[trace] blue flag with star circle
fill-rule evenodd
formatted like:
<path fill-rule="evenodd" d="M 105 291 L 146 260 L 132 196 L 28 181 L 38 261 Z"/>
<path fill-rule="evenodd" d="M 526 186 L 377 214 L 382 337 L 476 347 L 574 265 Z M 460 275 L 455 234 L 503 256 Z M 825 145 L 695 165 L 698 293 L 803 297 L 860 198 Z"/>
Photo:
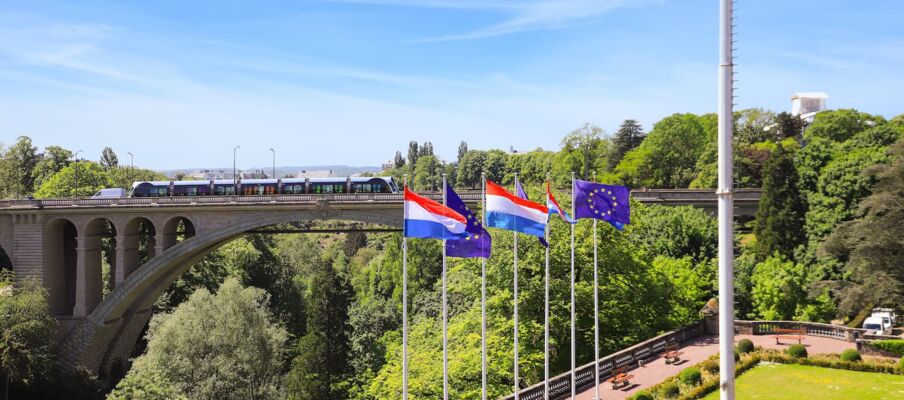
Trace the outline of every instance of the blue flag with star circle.
<path fill-rule="evenodd" d="M 579 219 L 584 218 L 593 218 L 607 221 L 619 230 L 623 230 L 625 225 L 630 223 L 630 208 L 629 204 L 630 192 L 628 188 L 623 186 L 601 184 L 580 180 L 575 180 L 574 194 L 575 208 L 575 217 Z"/>
<path fill-rule="evenodd" d="M 491 250 L 491 237 L 478 218 L 471 211 L 450 186 L 446 186 L 446 206 L 459 213 L 465 217 L 467 221 L 466 232 L 469 235 L 462 239 L 446 241 L 446 251 L 448 256 L 462 258 L 479 258 L 477 257 L 489 258 Z"/>

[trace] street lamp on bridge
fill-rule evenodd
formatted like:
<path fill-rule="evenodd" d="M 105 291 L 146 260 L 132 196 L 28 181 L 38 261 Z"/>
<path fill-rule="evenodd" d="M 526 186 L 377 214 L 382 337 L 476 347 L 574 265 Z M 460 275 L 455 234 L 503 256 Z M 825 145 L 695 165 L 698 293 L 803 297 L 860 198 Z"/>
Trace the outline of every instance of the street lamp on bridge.
<path fill-rule="evenodd" d="M 78 157 L 79 153 L 83 152 L 83 150 L 79 150 L 74 153 L 75 168 L 75 188 L 74 197 L 78 199 L 79 181 L 79 161 Z"/>
<path fill-rule="evenodd" d="M 130 181 L 133 181 L 134 179 L 133 175 L 134 171 L 134 160 L 133 155 L 130 151 L 126 153 L 130 156 L 130 167 L 129 174 L 128 176 Z"/>
<path fill-rule="evenodd" d="M 273 147 L 269 149 L 273 154 L 272 159 L 273 170 L 272 168 L 272 179 L 277 179 L 276 172 L 276 160 L 275 162 L 276 157 L 276 153 Z"/>
<path fill-rule="evenodd" d="M 234 187 L 238 184 L 238 176 L 236 175 L 235 164 L 235 154 L 241 146 L 236 146 L 232 148 L 232 185 L 234 189 L 232 189 L 238 191 L 238 189 Z"/>

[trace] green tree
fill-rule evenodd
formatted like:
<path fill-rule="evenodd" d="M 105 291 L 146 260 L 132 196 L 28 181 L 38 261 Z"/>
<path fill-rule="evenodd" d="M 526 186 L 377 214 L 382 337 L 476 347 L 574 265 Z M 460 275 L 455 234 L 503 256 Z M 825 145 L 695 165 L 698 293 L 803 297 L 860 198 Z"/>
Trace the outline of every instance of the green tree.
<path fill-rule="evenodd" d="M 791 154 L 787 153 L 782 145 L 778 145 L 765 165 L 763 190 L 756 216 L 755 232 L 757 239 L 757 251 L 761 260 L 775 253 L 788 257 L 793 257 L 795 248 L 805 242 L 804 221 L 806 210 L 806 205 L 798 189 L 798 178 Z"/>
<path fill-rule="evenodd" d="M 468 152 L 468 146 L 466 142 L 465 141 L 461 141 L 458 148 L 457 158 L 457 162 L 460 163 L 465 154 Z"/>
<path fill-rule="evenodd" d="M 459 160 L 457 175 L 457 186 L 472 188 L 480 187 L 481 183 L 481 178 L 487 158 L 487 151 L 469 150 Z"/>
<path fill-rule="evenodd" d="M 400 151 L 396 151 L 393 163 L 393 167 L 397 169 L 401 169 L 405 164 L 405 159 Z"/>
<path fill-rule="evenodd" d="M 201 288 L 170 314 L 158 314 L 152 318 L 148 334 L 148 351 L 136 360 L 126 379 L 128 383 L 143 379 L 152 382 L 159 380 L 153 374 L 158 374 L 178 392 L 191 399 L 259 399 L 280 398 L 280 378 L 283 366 L 284 346 L 288 334 L 281 325 L 275 322 L 268 308 L 269 296 L 262 289 L 242 287 L 237 279 L 230 278 L 223 283 L 215 295 Z"/>
<path fill-rule="evenodd" d="M 119 166 L 118 158 L 116 154 L 111 147 L 106 147 L 102 150 L 102 154 L 99 163 L 105 170 L 116 168 Z"/>
<path fill-rule="evenodd" d="M 0 271 L 0 382 L 0 389 L 4 389 L 8 381 L 15 385 L 33 389 L 39 389 L 50 382 L 55 366 L 55 356 L 52 349 L 57 328 L 57 323 L 50 313 L 46 298 L 46 291 L 38 280 L 26 279 L 13 287 L 10 276 Z"/>
<path fill-rule="evenodd" d="M 656 206 L 639 206 L 632 204 L 634 221 L 629 235 L 633 241 L 639 245 L 651 259 L 660 256 L 664 256 L 679 259 L 689 257 L 695 264 L 716 257 L 717 230 L 717 221 L 703 210 L 688 206 L 678 207 Z"/>
<path fill-rule="evenodd" d="M 72 152 L 64 148 L 57 146 L 47 146 L 44 151 L 43 155 L 36 165 L 33 174 L 35 181 L 35 187 L 39 188 L 45 181 L 64 168 L 69 165 L 73 156 Z"/>
<path fill-rule="evenodd" d="M 896 305 L 904 303 L 904 254 L 901 250 L 904 246 L 904 200 L 904 139 L 900 139 L 889 152 L 894 158 L 893 164 L 871 168 L 868 173 L 876 179 L 872 193 L 861 202 L 858 211 L 858 218 L 840 224 L 821 247 L 821 254 L 843 263 L 848 280 L 842 284 L 839 311 L 846 315 L 852 315 L 873 305 Z"/>
<path fill-rule="evenodd" d="M 646 136 L 641 125 L 637 120 L 629 119 L 623 122 L 612 140 L 612 149 L 608 156 L 608 170 L 612 171 L 623 158 L 626 153 L 634 149 L 642 143 Z"/>
<path fill-rule="evenodd" d="M 416 165 L 414 169 L 413 186 L 416 190 L 425 191 L 431 191 L 435 192 L 440 190 L 442 186 L 442 176 L 444 172 L 444 167 L 441 161 L 435 155 L 419 156 Z"/>
<path fill-rule="evenodd" d="M 714 296 L 716 283 L 716 266 L 714 262 L 708 260 L 697 265 L 688 257 L 677 259 L 661 256 L 653 260 L 652 267 L 656 273 L 660 274 L 667 280 L 666 289 L 668 294 L 669 310 L 669 320 L 673 326 L 683 326 L 698 320 L 700 311 L 709 299 Z"/>
<path fill-rule="evenodd" d="M 562 151 L 575 154 L 580 161 L 581 168 L 577 172 L 579 178 L 587 180 L 594 178 L 590 175 L 599 167 L 606 165 L 599 160 L 605 161 L 608 150 L 608 141 L 602 138 L 604 131 L 596 125 L 586 124 L 580 128 L 574 130 L 567 135 L 562 140 Z M 603 168 L 598 168 L 601 173 Z"/>
<path fill-rule="evenodd" d="M 180 393 L 172 383 L 166 380 L 161 372 L 142 366 L 143 372 L 130 374 L 120 381 L 112 391 L 105 398 L 109 400 L 189 400 L 186 396 Z"/>
<path fill-rule="evenodd" d="M 35 197 L 42 198 L 83 197 L 94 195 L 99 189 L 111 187 L 112 183 L 109 176 L 100 165 L 89 161 L 78 161 L 70 164 L 44 182 L 41 186 L 35 193 Z"/>
<path fill-rule="evenodd" d="M 805 132 L 804 137 L 808 139 L 817 137 L 829 139 L 838 142 L 844 141 L 858 133 L 871 127 L 885 123 L 884 118 L 857 111 L 853 109 L 839 109 L 835 110 L 824 111 L 817 114 L 812 122 Z"/>
<path fill-rule="evenodd" d="M 761 263 L 757 264 L 751 278 L 752 284 L 752 298 L 754 309 L 759 317 L 766 320 L 791 320 L 800 305 L 805 305 L 806 297 L 805 285 L 807 281 L 806 272 L 803 265 L 785 259 L 780 256 L 771 256 Z"/>
<path fill-rule="evenodd" d="M 804 126 L 804 121 L 799 117 L 786 112 L 782 112 L 775 116 L 775 129 L 777 136 L 776 140 L 782 140 L 788 138 L 796 138 L 801 136 Z M 819 124 L 816 129 L 820 129 Z"/>
<path fill-rule="evenodd" d="M 413 170 L 417 162 L 418 158 L 420 154 L 419 147 L 417 141 L 410 141 L 407 154 L 407 160 L 409 167 Z"/>
<path fill-rule="evenodd" d="M 337 400 L 346 398 L 347 390 L 344 383 L 350 370 L 349 361 L 350 352 L 349 335 L 350 331 L 349 318 L 349 308 L 353 298 L 353 292 L 348 281 L 344 253 L 339 252 L 333 264 L 319 263 L 319 267 L 311 279 L 310 290 L 306 302 L 309 313 L 307 323 L 307 334 L 298 341 L 298 356 L 292 361 L 292 369 L 286 377 L 288 395 L 289 399 L 310 399 Z"/>
<path fill-rule="evenodd" d="M 33 193 L 35 189 L 34 185 L 35 179 L 33 174 L 35 167 L 40 159 L 40 155 L 37 152 L 37 148 L 32 144 L 32 140 L 27 136 L 20 136 L 17 141 L 3 152 L 0 162 L 0 187 L 3 197 L 11 197 L 16 195 L 23 196 Z"/>
<path fill-rule="evenodd" d="M 704 127 L 709 125 L 709 119 L 691 114 L 674 114 L 657 122 L 645 140 L 635 149 L 627 153 L 615 169 L 614 173 L 607 176 L 606 181 L 622 183 L 632 187 L 671 188 L 686 188 L 697 175 L 696 163 L 704 149 L 704 145 L 708 138 L 708 131 Z"/>

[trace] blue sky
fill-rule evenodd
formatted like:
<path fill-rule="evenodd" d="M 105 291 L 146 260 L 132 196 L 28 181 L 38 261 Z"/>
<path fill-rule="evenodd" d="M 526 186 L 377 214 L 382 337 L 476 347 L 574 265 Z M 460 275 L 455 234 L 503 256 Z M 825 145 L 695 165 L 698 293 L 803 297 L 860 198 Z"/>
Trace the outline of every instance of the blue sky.
<path fill-rule="evenodd" d="M 639 119 L 648 130 L 658 119 L 675 112 L 713 113 L 716 108 L 717 0 L 347 0 L 254 2 L 240 1 L 1 1 L 0 6 L 0 142 L 10 143 L 19 135 L 30 135 L 39 147 L 57 143 L 97 159 L 103 146 L 135 154 L 136 164 L 157 169 L 230 166 L 233 146 L 240 145 L 239 167 L 269 166 L 271 146 L 277 148 L 279 165 L 378 165 L 411 140 L 432 141 L 439 155 L 452 160 L 461 139 L 474 148 L 557 149 L 562 136 L 585 123 L 594 123 L 611 134 L 625 118 Z M 788 110 L 793 91 L 826 91 L 830 108 L 852 107 L 890 117 L 903 112 L 901 95 L 904 91 L 904 1 L 748 0 L 738 4 L 737 106 Z"/>

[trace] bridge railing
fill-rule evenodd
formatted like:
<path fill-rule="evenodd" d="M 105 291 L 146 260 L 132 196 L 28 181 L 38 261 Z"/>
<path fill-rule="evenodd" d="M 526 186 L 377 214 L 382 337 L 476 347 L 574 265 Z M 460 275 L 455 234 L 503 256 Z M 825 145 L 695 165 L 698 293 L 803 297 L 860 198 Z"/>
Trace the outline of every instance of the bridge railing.
<path fill-rule="evenodd" d="M 606 356 L 599 360 L 599 372 L 602 381 L 613 375 L 614 371 L 619 368 L 632 369 L 649 358 L 654 357 L 664 352 L 668 344 L 685 342 L 703 335 L 705 331 L 703 321 L 698 321 L 684 328 L 666 333 Z M 549 382 L 549 399 L 560 400 L 570 397 L 571 389 L 571 378 L 570 371 L 551 378 Z M 576 392 L 579 393 L 595 385 L 594 363 L 589 363 L 577 368 L 575 372 Z M 519 398 L 525 400 L 543 400 L 544 384 L 541 382 L 519 391 Z M 508 395 L 505 400 L 513 399 L 514 395 Z"/>
<path fill-rule="evenodd" d="M 162 197 L 125 198 L 34 199 L 30 200 L 8 200 L 0 201 L 0 209 L 87 207 L 122 206 L 126 207 L 159 206 L 209 205 L 228 204 L 261 204 L 274 203 L 297 204 L 315 204 L 319 202 L 387 202 L 400 203 L 403 199 L 403 193 L 343 193 L 339 194 L 294 194 L 235 196 L 184 196 Z M 654 190 L 635 190 L 631 192 L 632 198 L 644 203 L 680 205 L 691 205 L 716 202 L 714 190 L 706 189 L 695 190 L 683 189 L 656 189 Z M 736 202 L 757 202 L 762 192 L 758 189 L 739 189 L 734 195 Z M 481 201 L 481 192 L 474 190 L 465 190 L 458 193 L 465 202 L 473 203 Z M 442 193 L 427 193 L 422 195 L 437 201 L 442 201 Z"/>
<path fill-rule="evenodd" d="M 77 207 L 121 206 L 174 206 L 197 205 L 252 204 L 282 203 L 287 204 L 316 204 L 320 202 L 333 202 L 337 203 L 348 202 L 369 202 L 402 203 L 404 194 L 399 193 L 358 193 L 354 194 L 292 194 L 241 196 L 183 196 L 161 197 L 119 198 L 46 199 L 22 200 L 12 200 L 0 201 L 0 208 L 54 208 Z M 467 202 L 475 202 L 481 200 L 481 192 L 470 192 L 460 193 L 460 197 Z M 437 201 L 442 201 L 442 194 L 432 193 L 424 196 Z"/>

